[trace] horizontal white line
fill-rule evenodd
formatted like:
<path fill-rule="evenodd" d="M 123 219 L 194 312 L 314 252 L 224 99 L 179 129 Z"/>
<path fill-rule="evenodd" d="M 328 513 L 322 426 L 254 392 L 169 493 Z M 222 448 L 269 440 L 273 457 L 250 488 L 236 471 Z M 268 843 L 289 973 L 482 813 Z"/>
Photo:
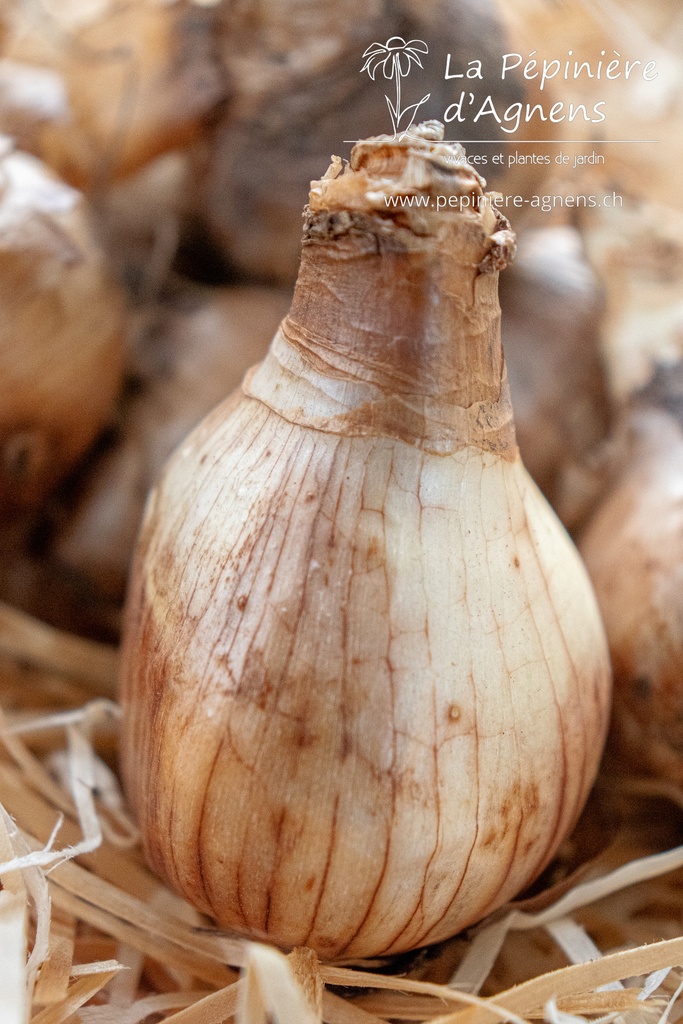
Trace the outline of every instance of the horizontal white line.
<path fill-rule="evenodd" d="M 502 139 L 489 140 L 473 139 L 456 139 L 454 140 L 425 140 L 443 142 L 449 144 L 457 143 L 464 144 L 544 144 L 548 145 L 559 144 L 572 144 L 585 145 L 608 144 L 657 144 L 660 140 L 578 140 L 574 139 L 570 140 L 545 139 L 535 140 L 524 140 Z M 351 140 L 341 140 L 345 143 L 355 143 L 373 141 L 372 139 L 355 139 Z"/>

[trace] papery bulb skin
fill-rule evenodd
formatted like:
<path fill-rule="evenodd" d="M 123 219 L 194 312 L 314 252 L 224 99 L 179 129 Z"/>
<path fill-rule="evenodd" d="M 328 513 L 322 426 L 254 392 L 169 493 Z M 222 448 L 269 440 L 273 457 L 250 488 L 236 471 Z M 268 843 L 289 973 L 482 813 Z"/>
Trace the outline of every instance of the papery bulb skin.
<path fill-rule="evenodd" d="M 26 145 L 70 184 L 98 196 L 101 206 L 111 181 L 124 179 L 160 154 L 181 150 L 200 137 L 202 121 L 225 96 L 224 76 L 215 53 L 215 14 L 195 3 L 159 3 L 155 0 L 141 0 L 131 5 L 112 0 L 85 4 L 80 0 L 61 0 L 47 11 L 41 6 L 11 5 L 3 15 L 5 34 L 0 70 L 17 82 L 13 91 L 4 89 L 0 111 L 0 124 L 5 132 L 11 129 L 13 120 L 19 120 Z M 35 97 L 47 88 L 35 74 L 36 67 L 52 79 L 47 101 L 39 105 Z M 32 100 L 28 110 L 17 109 L 18 84 L 24 83 L 24 108 Z"/>
<path fill-rule="evenodd" d="M 658 364 L 649 383 L 634 394 L 621 413 L 619 425 L 612 438 L 612 483 L 577 541 L 595 589 L 605 625 L 614 669 L 614 701 L 610 745 L 631 771 L 650 774 L 680 786 L 683 782 L 683 527 L 683 362 Z"/>
<path fill-rule="evenodd" d="M 104 252 L 96 240 L 85 199 L 31 155 L 14 150 L 10 140 L 0 138 L 0 406 L 0 519 L 6 523 L 28 508 L 36 508 L 74 466 L 106 424 L 112 421 L 122 380 L 125 351 L 125 299 L 122 289 L 107 271 Z"/>
<path fill-rule="evenodd" d="M 611 417 L 605 370 L 599 349 L 602 300 L 598 279 L 582 253 L 581 236 L 577 229 L 564 225 L 525 231 L 513 268 L 501 277 L 502 335 L 514 409 L 517 439 L 523 463 L 568 528 L 574 527 L 583 514 L 582 500 L 586 490 L 577 483 L 584 478 L 584 464 L 606 435 Z"/>
<path fill-rule="evenodd" d="M 449 936 L 508 901 L 544 868 L 580 812 L 598 767 L 608 717 L 610 674 L 605 639 L 589 582 L 569 539 L 519 461 L 500 341 L 497 273 L 514 249 L 514 235 L 483 196 L 481 180 L 457 145 L 442 143 L 442 127 L 429 122 L 401 141 L 383 137 L 355 146 L 348 168 L 337 161 L 312 188 L 295 299 L 265 359 L 177 450 L 149 501 L 129 591 L 122 662 L 123 772 L 151 864 L 172 886 L 225 927 L 288 947 L 305 944 L 329 960 L 395 953 Z M 458 209 L 391 208 L 386 196 L 454 196 Z"/>

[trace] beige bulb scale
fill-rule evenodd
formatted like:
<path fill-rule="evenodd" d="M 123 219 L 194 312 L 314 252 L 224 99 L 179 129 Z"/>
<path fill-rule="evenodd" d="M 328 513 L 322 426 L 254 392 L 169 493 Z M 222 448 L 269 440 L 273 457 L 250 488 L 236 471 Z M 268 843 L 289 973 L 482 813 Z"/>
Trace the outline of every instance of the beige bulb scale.
<path fill-rule="evenodd" d="M 113 416 L 122 381 L 125 350 L 125 299 L 121 288 L 106 269 L 104 253 L 97 240 L 85 198 L 54 175 L 49 168 L 34 157 L 15 149 L 11 140 L 0 136 L 0 520 L 18 522 L 19 510 L 38 507 L 61 480 L 66 477 Z"/>
<path fill-rule="evenodd" d="M 604 634 L 589 582 L 572 544 L 519 460 L 500 341 L 497 274 L 514 250 L 514 236 L 487 198 L 461 147 L 443 142 L 442 127 L 430 121 L 402 140 L 382 136 L 357 145 L 346 167 L 338 159 L 312 188 L 306 216 L 301 267 L 293 303 L 261 365 L 180 445 L 151 495 L 135 560 L 126 616 L 122 673 L 124 777 L 151 864 L 176 890 L 227 928 L 285 946 L 308 945 L 329 959 L 394 953 L 446 938 L 505 903 L 540 873 L 577 818 L 596 773 L 609 713 L 610 672 Z M 391 206 L 393 196 L 455 197 L 445 209 Z"/>

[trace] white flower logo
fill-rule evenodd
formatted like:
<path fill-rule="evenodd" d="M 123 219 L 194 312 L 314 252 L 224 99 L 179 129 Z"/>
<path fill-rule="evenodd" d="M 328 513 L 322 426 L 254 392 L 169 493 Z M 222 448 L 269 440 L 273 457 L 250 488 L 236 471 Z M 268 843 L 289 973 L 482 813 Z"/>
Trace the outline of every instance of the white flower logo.
<path fill-rule="evenodd" d="M 385 44 L 373 43 L 362 53 L 366 60 L 360 72 L 367 71 L 373 81 L 379 68 L 382 68 L 384 77 L 389 80 L 394 79 L 396 87 L 396 98 L 395 105 L 387 95 L 386 97 L 394 131 L 394 138 L 398 133 L 405 115 L 411 114 L 407 125 L 401 129 L 401 138 L 407 134 L 414 121 L 419 107 L 429 99 L 430 92 L 418 102 L 401 109 L 401 79 L 407 76 L 413 62 L 422 68 L 420 54 L 428 54 L 428 46 L 424 41 L 416 39 L 407 42 L 401 37 L 395 36 L 388 39 Z"/>

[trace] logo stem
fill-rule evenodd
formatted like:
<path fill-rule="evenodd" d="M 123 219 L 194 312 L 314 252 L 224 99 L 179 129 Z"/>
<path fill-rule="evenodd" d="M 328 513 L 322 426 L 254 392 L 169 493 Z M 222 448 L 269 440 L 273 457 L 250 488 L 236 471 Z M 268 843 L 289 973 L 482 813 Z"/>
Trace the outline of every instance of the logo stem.
<path fill-rule="evenodd" d="M 396 60 L 395 63 L 396 89 L 396 123 L 394 136 L 396 137 L 402 115 L 401 108 L 401 72 L 398 60 Z"/>

